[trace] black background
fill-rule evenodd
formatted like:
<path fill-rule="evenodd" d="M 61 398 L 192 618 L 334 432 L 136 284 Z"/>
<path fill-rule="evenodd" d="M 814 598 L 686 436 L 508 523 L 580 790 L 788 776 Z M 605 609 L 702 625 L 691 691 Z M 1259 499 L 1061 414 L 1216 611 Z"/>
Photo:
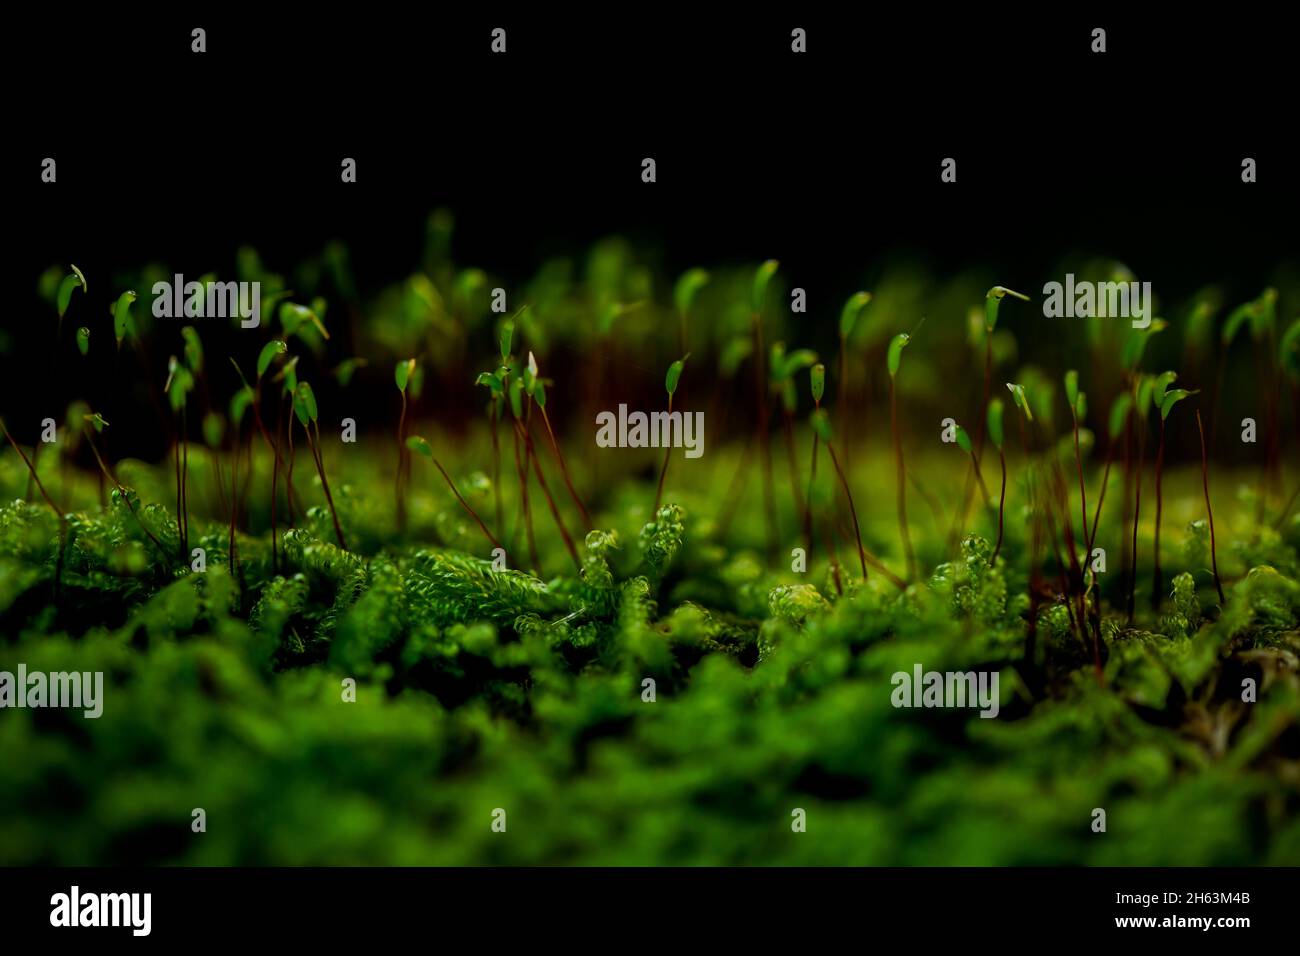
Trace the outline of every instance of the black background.
<path fill-rule="evenodd" d="M 852 291 L 874 255 L 912 249 L 941 270 L 979 262 L 1010 276 L 1039 276 L 1064 250 L 1109 253 L 1176 294 L 1220 278 L 1239 301 L 1256 295 L 1278 262 L 1297 253 L 1294 34 L 1283 14 L 1252 5 L 1143 14 L 1121 7 L 1080 14 L 917 6 L 849 12 L 838 5 L 716 9 L 661 4 L 460 14 L 434 6 L 336 10 L 325 4 L 271 15 L 268 7 L 159 13 L 132 10 L 5 12 L 6 146 L 3 152 L 8 303 L 1 321 L 18 344 L 0 379 L 0 409 L 20 405 L 35 370 L 24 344 L 50 317 L 35 295 L 35 277 L 49 265 L 82 258 L 108 274 L 157 258 L 191 274 L 228 267 L 237 244 L 251 243 L 274 265 L 316 253 L 332 237 L 348 240 L 363 291 L 405 277 L 416 264 L 429 209 L 445 204 L 457 212 L 456 260 L 526 276 L 541 256 L 618 231 L 662 245 L 671 272 L 696 264 L 777 257 L 807 284 Z M 999 883 L 987 873 L 885 874 L 860 884 L 782 877 L 695 876 L 686 895 L 712 911 L 722 883 L 755 891 L 725 904 L 751 926 L 757 901 L 808 930 L 854 913 L 864 933 L 891 925 L 871 915 L 881 900 L 904 930 L 945 925 L 983 939 L 1000 916 L 1015 917 L 1021 944 L 1111 923 L 1113 892 L 1144 889 L 1123 873 L 1063 882 L 1031 873 Z M 255 875 L 196 876 L 178 886 L 169 875 L 100 880 L 110 891 L 140 884 L 154 890 L 157 925 L 192 929 L 203 915 L 249 913 L 249 924 L 220 920 L 237 937 L 279 917 L 294 936 L 431 922 L 449 910 L 450 877 L 336 882 L 275 872 L 254 887 Z M 601 904 L 626 919 L 624 933 L 661 943 L 682 934 L 652 902 L 683 893 L 680 873 L 663 880 L 583 880 L 583 892 L 632 884 L 643 905 Z M 11 880 L 2 895 L 26 926 L 46 922 L 48 893 L 89 876 L 46 873 L 19 898 Z M 481 880 L 478 934 L 539 888 L 536 877 L 515 877 L 512 885 Z M 1147 889 L 1239 889 L 1246 877 L 1204 879 L 1146 873 Z M 1244 155 L 1258 159 L 1260 182 L 1244 187 L 1239 166 Z M 809 30 L 809 54 L 789 53 L 791 27 Z M 508 55 L 489 53 L 489 30 L 508 29 Z M 341 157 L 358 159 L 358 184 L 339 183 Z M 1091 27 L 1107 28 L 1109 53 L 1089 53 Z M 958 158 L 958 183 L 940 184 L 939 160 Z M 42 157 L 58 159 L 58 184 L 40 183 Z M 190 53 L 191 27 L 206 27 L 208 53 Z M 641 157 L 657 158 L 658 183 L 640 182 Z M 244 908 L 250 899 L 276 900 L 274 912 Z"/>
<path fill-rule="evenodd" d="M 1004 274 L 1038 275 L 1064 250 L 1114 255 L 1173 294 L 1191 292 L 1208 276 L 1237 280 L 1251 298 L 1286 248 L 1295 253 L 1298 160 L 1293 146 L 1295 83 L 1286 73 L 1290 28 L 1281 15 L 1258 11 L 1153 15 L 1097 9 L 1086 15 L 920 7 L 869 11 L 753 10 L 631 5 L 618 11 L 530 10 L 467 16 L 434 8 L 362 13 L 301 12 L 52 14 L 10 34 L 8 65 L 14 110 L 6 180 L 16 199 L 10 230 L 27 276 L 66 258 L 72 236 L 79 256 L 126 267 L 153 257 L 199 273 L 229 262 L 236 244 L 250 243 L 269 260 L 292 261 L 338 236 L 350 243 L 363 288 L 404 276 L 416 263 L 428 211 L 442 204 L 456 211 L 455 258 L 526 275 L 544 252 L 577 248 L 612 231 L 662 242 L 672 271 L 701 263 L 777 258 L 810 283 L 854 284 L 875 254 L 915 250 L 941 270 L 980 261 Z M 1246 154 L 1258 159 L 1260 182 L 1244 188 L 1239 165 Z M 790 28 L 809 30 L 809 53 L 790 54 Z M 490 29 L 508 29 L 508 54 L 489 53 Z M 39 182 L 40 159 L 59 161 L 57 186 Z M 1090 53 L 1091 27 L 1108 29 L 1108 53 Z M 339 182 L 343 156 L 358 160 L 358 184 Z M 206 28 L 208 53 L 190 53 L 190 28 Z M 939 162 L 958 159 L 958 183 L 939 182 Z M 640 160 L 657 159 L 658 183 L 640 182 Z"/>

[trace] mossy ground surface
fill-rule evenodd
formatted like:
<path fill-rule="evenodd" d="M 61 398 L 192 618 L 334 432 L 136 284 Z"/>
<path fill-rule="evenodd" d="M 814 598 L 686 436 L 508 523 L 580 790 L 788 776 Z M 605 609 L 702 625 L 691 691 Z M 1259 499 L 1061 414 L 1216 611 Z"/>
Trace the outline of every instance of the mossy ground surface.
<path fill-rule="evenodd" d="M 264 496 L 252 495 L 235 578 L 228 572 L 227 526 L 201 516 L 216 494 L 197 451 L 192 459 L 190 544 L 207 549 L 204 574 L 179 563 L 169 470 L 127 461 L 117 467 L 140 518 L 83 472 L 43 469 L 51 494 L 70 505 L 63 567 L 57 570 L 58 521 L 36 495 L 24 502 L 26 471 L 13 453 L 0 459 L 0 669 L 104 671 L 104 717 L 89 721 L 73 710 L 8 710 L 0 721 L 0 862 L 247 864 L 1300 864 L 1300 585 L 1296 582 L 1300 521 L 1256 524 L 1252 475 L 1220 477 L 1219 560 L 1229 600 L 1220 609 L 1205 558 L 1198 470 L 1167 474 L 1163 540 L 1170 595 L 1154 615 L 1140 590 L 1136 626 L 1126 627 L 1117 544 L 1104 582 L 1103 679 L 1059 602 L 1040 608 L 1034 689 L 1025 685 L 1028 518 L 1013 476 L 1002 555 L 989 566 L 994 513 L 974 506 L 968 534 L 950 556 L 947 525 L 916 500 L 913 533 L 925 578 L 900 591 L 876 573 L 863 585 L 850 548 L 842 551 L 842 595 L 819 555 L 802 575 L 765 553 L 761 508 L 743 503 L 727 529 L 718 526 L 719 490 L 741 464 L 739 446 L 671 466 L 665 508 L 652 524 L 653 482 L 611 475 L 575 571 L 548 516 L 533 502 L 543 574 L 493 570 L 489 546 L 426 461 L 415 459 L 407 532 L 397 533 L 390 491 L 397 451 L 389 438 L 361 450 L 327 441 L 325 462 L 352 553 L 340 551 L 309 461 L 299 461 L 296 482 L 310 513 L 282 535 L 282 567 L 273 572 Z M 1001 713 L 992 721 L 966 711 L 895 709 L 890 676 L 920 663 L 928 670 L 990 669 L 1001 673 Z M 892 567 L 902 567 L 886 449 L 856 451 L 865 544 Z M 449 469 L 473 507 L 491 516 L 487 434 L 473 428 Z M 960 500 L 961 471 L 919 456 L 937 499 Z M 270 487 L 271 456 L 255 444 L 252 488 Z M 1104 516 L 1098 540 L 1122 537 L 1118 504 Z M 207 811 L 207 833 L 190 832 L 194 807 Z M 506 529 L 516 525 L 517 501 L 506 486 Z M 1245 677 L 1258 681 L 1258 702 L 1241 701 Z M 1094 807 L 1107 810 L 1107 832 L 1091 831 Z M 791 832 L 793 809 L 806 810 L 807 832 Z M 507 833 L 492 832 L 494 809 L 507 810 Z M 342 701 L 341 681 L 357 680 L 356 703 Z M 1150 554 L 1151 519 L 1140 527 L 1139 548 Z M 778 516 L 788 530 L 800 520 L 787 502 Z M 657 681 L 655 702 L 642 701 L 645 677 Z M 522 534 L 508 542 L 525 565 Z M 170 553 L 158 554 L 141 521 Z"/>

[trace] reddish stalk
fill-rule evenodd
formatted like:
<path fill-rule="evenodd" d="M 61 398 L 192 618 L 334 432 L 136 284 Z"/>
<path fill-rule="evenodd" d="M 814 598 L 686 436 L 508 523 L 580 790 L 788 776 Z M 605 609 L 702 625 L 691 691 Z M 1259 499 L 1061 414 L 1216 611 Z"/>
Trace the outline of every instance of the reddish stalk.
<path fill-rule="evenodd" d="M 0 427 L 3 431 L 5 437 L 20 456 L 28 470 L 30 476 L 46 503 L 61 521 L 63 520 L 63 512 L 55 503 L 40 480 L 33 463 L 14 439 L 1 420 Z"/>
<path fill-rule="evenodd" d="M 906 507 L 905 467 L 897 417 L 896 388 L 892 374 L 890 380 L 890 409 L 896 467 L 897 485 L 897 502 L 900 532 L 904 549 L 908 577 L 914 581 L 916 577 L 916 563 L 908 526 Z"/>
<path fill-rule="evenodd" d="M 541 566 L 536 547 L 531 508 L 527 484 L 526 460 L 520 460 L 520 427 L 516 419 L 513 435 L 514 441 L 514 454 L 521 495 L 521 508 L 525 525 L 527 543 L 531 561 L 534 571 L 540 573 Z M 518 524 L 516 524 L 516 535 L 517 537 Z"/>
<path fill-rule="evenodd" d="M 503 513 L 501 497 L 500 476 L 500 453 L 498 427 L 499 405 L 499 399 L 494 397 L 491 401 L 490 428 L 493 453 L 493 470 L 492 475 L 494 495 L 495 521 L 498 537 L 504 537 L 503 526 Z"/>
<path fill-rule="evenodd" d="M 536 454 L 533 442 L 526 426 L 517 426 L 523 429 L 523 437 L 527 453 L 532 461 L 534 471 L 558 530 L 579 574 L 582 568 L 580 559 L 573 541 L 563 521 L 545 478 L 540 463 L 540 457 Z"/>
<path fill-rule="evenodd" d="M 1132 626 L 1135 618 L 1136 582 L 1138 571 L 1138 549 L 1137 540 L 1140 517 L 1142 479 L 1145 457 L 1145 421 L 1139 421 L 1135 430 L 1138 451 L 1137 468 L 1135 474 L 1135 486 L 1131 553 L 1132 565 L 1130 577 L 1127 611 L 1128 626 Z"/>
<path fill-rule="evenodd" d="M 1162 514 L 1162 477 L 1165 443 L 1165 418 L 1161 414 L 1158 449 L 1155 470 L 1156 509 L 1154 539 L 1154 551 L 1153 590 L 1151 601 L 1153 611 L 1159 611 L 1163 589 L 1160 549 Z"/>
<path fill-rule="evenodd" d="M 1204 431 L 1199 410 L 1198 408 L 1196 413 L 1202 456 L 1203 491 L 1209 520 L 1211 547 L 1212 567 L 1216 588 L 1221 605 L 1225 605 L 1226 601 L 1217 566 L 1217 555 L 1214 523 L 1208 483 L 1208 459 Z"/>
<path fill-rule="evenodd" d="M 283 426 L 283 402 L 279 401 L 277 405 L 277 414 L 275 436 L 275 454 L 273 462 L 273 469 L 271 493 L 270 512 L 272 559 L 272 567 L 274 574 L 279 572 L 277 517 L 277 507 L 281 433 Z"/>
<path fill-rule="evenodd" d="M 866 549 L 862 542 L 856 510 L 849 485 L 837 457 L 832 443 L 828 442 L 827 449 L 845 495 L 850 511 L 861 564 L 864 583 L 867 578 L 867 563 L 879 571 L 893 584 L 901 590 L 906 590 L 906 582 L 894 574 L 877 558 Z"/>
<path fill-rule="evenodd" d="M 474 510 L 462 496 L 439 461 L 435 457 L 433 461 L 448 486 L 462 507 L 475 521 L 484 535 L 495 549 L 502 547 Z"/>
<path fill-rule="evenodd" d="M 307 436 L 310 448 L 321 480 L 324 493 L 329 507 L 336 536 L 340 548 L 346 551 L 347 548 L 324 468 L 320 450 L 320 440 L 318 424 L 313 420 L 312 425 L 316 432 L 315 438 L 304 424 L 303 429 Z"/>
<path fill-rule="evenodd" d="M 804 514 L 804 534 L 807 553 L 811 554 L 812 550 L 813 522 L 812 507 L 817 468 L 817 461 L 820 437 L 814 430 L 811 458 L 810 476 Z"/>
<path fill-rule="evenodd" d="M 763 486 L 766 527 L 767 552 L 770 557 L 775 551 L 775 542 L 777 535 L 769 430 L 769 415 L 765 384 L 765 366 L 760 312 L 755 311 L 752 316 L 754 348 L 755 397 L 758 415 L 757 424 L 763 472 Z"/>
<path fill-rule="evenodd" d="M 563 480 L 571 498 L 581 515 L 585 526 L 589 531 L 592 527 L 592 521 L 586 508 L 574 486 L 544 406 L 538 404 L 553 453 L 559 466 Z M 669 400 L 669 411 L 671 414 L 671 394 Z M 662 490 L 662 475 L 660 481 L 660 490 Z"/>
<path fill-rule="evenodd" d="M 406 464 L 408 455 L 405 445 L 405 426 L 407 410 L 407 401 L 405 387 L 400 390 L 401 396 L 401 407 L 398 430 L 398 452 L 399 458 L 395 480 L 396 488 L 396 512 L 397 526 L 399 533 L 405 533 L 407 522 L 407 516 L 405 498 Z"/>
<path fill-rule="evenodd" d="M 1004 511 L 1007 475 L 1004 450 L 999 446 L 999 457 L 1001 472 L 1001 486 L 998 510 L 998 524 L 997 541 L 990 562 L 990 566 L 995 566 L 1003 540 L 1004 526 Z"/>
<path fill-rule="evenodd" d="M 663 490 L 671 452 L 671 444 L 665 446 L 663 463 L 660 471 L 654 507 L 652 511 L 652 520 L 656 517 L 660 509 Z M 673 395 L 669 392 L 668 399 L 668 416 L 672 414 Z"/>
<path fill-rule="evenodd" d="M 102 472 L 115 487 L 129 510 L 147 536 L 162 556 L 166 557 L 167 552 L 161 543 L 145 524 L 136 511 L 131 502 L 126 488 L 120 484 L 105 463 L 88 431 L 85 434 L 87 442 L 93 453 Z"/>
<path fill-rule="evenodd" d="M 803 512 L 805 508 L 799 486 L 798 474 L 792 416 L 789 410 L 784 410 L 784 429 L 787 451 L 791 488 L 796 514 Z"/>

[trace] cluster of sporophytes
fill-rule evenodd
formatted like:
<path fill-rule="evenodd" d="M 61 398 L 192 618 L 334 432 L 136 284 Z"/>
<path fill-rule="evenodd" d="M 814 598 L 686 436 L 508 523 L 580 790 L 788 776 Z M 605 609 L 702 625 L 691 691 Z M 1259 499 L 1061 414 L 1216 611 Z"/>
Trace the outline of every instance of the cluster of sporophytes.
<path fill-rule="evenodd" d="M 1300 324 L 1276 331 L 1279 296 L 1271 289 L 1216 321 L 1218 302 L 1208 292 L 1189 306 L 1179 375 L 1144 367 L 1168 321 L 1139 331 L 1087 325 L 1089 365 L 1052 374 L 1016 362 L 1017 343 L 998 316 L 1019 293 L 953 283 L 950 300 L 976 304 L 969 326 L 909 309 L 926 284 L 909 276 L 848 297 L 828 355 L 790 345 L 779 268 L 689 270 L 666 294 L 625 243 L 599 243 L 584 263 L 547 262 L 506 311 L 493 311 L 493 278 L 447 259 L 447 219 L 435 215 L 422 271 L 362 303 L 338 245 L 285 281 L 241 251 L 238 278 L 259 281 L 275 319 L 256 332 L 144 325 L 129 292 L 114 290 L 111 337 L 98 331 L 82 271 L 47 277 L 58 362 L 112 363 L 155 395 L 72 394 L 54 443 L 21 443 L 10 412 L 0 473 L 0 669 L 103 671 L 104 717 L 50 710 L 1 712 L 0 862 L 463 863 L 1183 864 L 1300 862 L 1299 524 L 1286 453 L 1300 379 Z M 596 449 L 589 422 L 625 397 L 707 412 L 710 453 L 695 462 L 670 449 Z M 1216 409 L 1233 385 L 1223 355 L 1246 330 L 1256 351 L 1261 433 L 1258 471 L 1215 468 Z M 999 673 L 1002 701 L 995 721 L 961 709 L 895 710 L 890 675 L 924 669 Z M 161 464 L 113 457 L 112 434 L 151 410 L 172 451 Z M 934 386 L 954 376 L 944 361 L 982 370 L 970 394 Z M 1200 461 L 1171 469 L 1166 453 L 1192 436 Z M 236 354 L 209 359 L 218 337 Z M 64 313 L 85 322 L 70 337 Z"/>

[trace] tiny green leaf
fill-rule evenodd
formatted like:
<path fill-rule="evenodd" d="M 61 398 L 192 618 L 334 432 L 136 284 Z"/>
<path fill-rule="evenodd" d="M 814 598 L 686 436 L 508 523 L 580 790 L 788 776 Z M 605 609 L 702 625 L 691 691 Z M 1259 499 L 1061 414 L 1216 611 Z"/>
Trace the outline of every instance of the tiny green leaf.
<path fill-rule="evenodd" d="M 396 363 L 395 368 L 395 380 L 398 390 L 405 394 L 409 379 L 415 368 L 416 364 L 416 360 L 413 358 Z"/>
<path fill-rule="evenodd" d="M 515 324 L 513 319 L 507 319 L 502 324 L 499 334 L 499 346 L 502 363 L 506 362 L 511 354 Z"/>
<path fill-rule="evenodd" d="M 316 422 L 318 417 L 318 409 L 312 388 L 308 382 L 303 381 L 299 383 L 294 393 L 293 401 L 295 413 L 304 427 L 310 422 Z"/>
<path fill-rule="evenodd" d="M 1012 383 L 1006 383 L 1006 386 L 1013 395 L 1013 399 L 1018 408 L 1023 412 L 1029 421 L 1033 421 L 1033 414 L 1023 385 Z"/>
<path fill-rule="evenodd" d="M 183 350 L 188 367 L 191 372 L 197 373 L 202 370 L 203 362 L 203 351 L 201 341 L 196 330 L 193 326 L 184 326 L 181 331 L 184 342 Z"/>
<path fill-rule="evenodd" d="M 956 426 L 956 441 L 959 447 L 964 451 L 969 454 L 973 453 L 973 444 L 967 432 L 961 425 Z"/>
<path fill-rule="evenodd" d="M 257 366 L 257 378 L 260 379 L 265 373 L 276 356 L 287 353 L 287 344 L 282 340 L 273 340 L 265 344 L 259 355 Z"/>
<path fill-rule="evenodd" d="M 1165 395 L 1168 388 L 1177 378 L 1177 373 L 1173 371 L 1166 371 L 1155 377 L 1152 381 L 1151 401 L 1158 407 L 1162 406 Z"/>
<path fill-rule="evenodd" d="M 1166 391 L 1160 404 L 1160 412 L 1162 421 L 1167 419 L 1173 407 L 1180 401 L 1192 395 L 1197 394 L 1200 390 L 1188 390 L 1179 388 Z"/>
<path fill-rule="evenodd" d="M 719 358 L 719 370 L 725 378 L 733 377 L 739 367 L 753 353 L 753 339 L 747 336 L 738 336 L 730 339 L 724 347 Z"/>
<path fill-rule="evenodd" d="M 229 418 L 232 424 L 238 427 L 243 417 L 253 400 L 254 396 L 252 388 L 245 384 L 232 396 L 229 407 Z"/>
<path fill-rule="evenodd" d="M 679 278 L 674 287 L 674 302 L 679 313 L 684 316 L 689 315 L 695 297 L 699 291 L 710 279 L 709 273 L 702 268 L 693 268 L 688 270 Z"/>
<path fill-rule="evenodd" d="M 273 379 L 283 383 L 282 394 L 287 394 L 291 396 L 296 392 L 298 383 L 296 368 L 299 360 L 299 356 L 294 356 L 287 361 Z"/>
<path fill-rule="evenodd" d="M 1146 329 L 1132 329 L 1124 344 L 1121 355 L 1121 366 L 1126 369 L 1134 369 L 1140 363 L 1147 344 L 1152 336 L 1168 328 L 1168 322 L 1160 318 L 1154 318 Z"/>
<path fill-rule="evenodd" d="M 1068 404 L 1072 410 L 1077 410 L 1078 386 L 1078 371 L 1072 369 L 1066 372 L 1064 379 L 1064 386 Z"/>
<path fill-rule="evenodd" d="M 839 326 L 840 335 L 842 339 L 848 339 L 851 334 L 859 316 L 872 299 L 871 292 L 859 291 L 849 298 L 842 309 Z"/>
<path fill-rule="evenodd" d="M 83 326 L 78 329 L 76 335 L 77 346 L 81 354 L 84 356 L 88 354 L 90 331 L 87 327 Z"/>
<path fill-rule="evenodd" d="M 1024 301 L 1029 301 L 1029 297 L 1001 286 L 994 286 L 986 293 L 985 316 L 986 331 L 991 334 L 996 327 L 1000 302 L 1007 294 Z"/>
<path fill-rule="evenodd" d="M 225 423 L 221 416 L 215 411 L 210 411 L 203 417 L 202 430 L 206 444 L 211 448 L 217 448 L 221 443 L 224 436 Z"/>
<path fill-rule="evenodd" d="M 500 396 L 503 388 L 503 380 L 501 376 L 493 372 L 482 372 L 476 378 L 475 385 L 488 387 L 494 397 Z"/>
<path fill-rule="evenodd" d="M 73 273 L 64 277 L 58 286 L 57 295 L 57 309 L 59 318 L 63 317 L 68 309 L 73 292 L 78 288 L 86 292 L 86 282 L 84 276 L 76 266 L 72 265 Z"/>
<path fill-rule="evenodd" d="M 1135 407 L 1139 418 L 1144 420 L 1152 405 L 1152 397 L 1156 380 L 1154 376 L 1142 376 L 1137 385 L 1135 403 Z"/>
<path fill-rule="evenodd" d="M 888 347 L 887 358 L 887 368 L 891 378 L 895 377 L 900 367 L 902 350 L 910 341 L 910 336 L 906 333 L 899 333 L 893 337 Z"/>
<path fill-rule="evenodd" d="M 767 289 L 773 276 L 779 267 L 779 261 L 772 259 L 764 262 L 757 269 L 753 283 L 751 304 L 753 312 L 758 313 L 762 311 Z"/>
<path fill-rule="evenodd" d="M 815 402 L 819 404 L 824 396 L 825 384 L 825 368 L 824 364 L 818 363 L 811 368 L 810 375 L 811 391 Z"/>
<path fill-rule="evenodd" d="M 1077 420 L 1081 423 L 1086 419 L 1087 413 L 1087 397 L 1085 392 L 1079 392 L 1075 405 L 1075 415 Z"/>
<path fill-rule="evenodd" d="M 89 422 L 97 432 L 102 432 L 104 428 L 110 425 L 99 413 L 93 413 L 84 415 L 84 420 Z"/>
<path fill-rule="evenodd" d="M 816 434 L 825 442 L 829 444 L 832 441 L 833 435 L 828 415 L 824 409 L 816 409 L 810 417 L 810 422 Z"/>
<path fill-rule="evenodd" d="M 524 389 L 523 383 L 519 378 L 511 379 L 509 390 L 509 398 L 513 415 L 517 419 L 522 419 L 523 415 L 522 406 L 522 396 Z"/>
<path fill-rule="evenodd" d="M 989 403 L 987 417 L 988 433 L 995 446 L 1000 449 L 1003 447 L 1004 436 L 1003 421 L 1003 401 L 998 397 L 993 397 Z"/>
<path fill-rule="evenodd" d="M 341 386 L 346 387 L 348 386 L 357 369 L 365 366 L 369 363 L 365 358 L 355 357 L 341 361 L 332 372 Z"/>
<path fill-rule="evenodd" d="M 130 306 L 137 298 L 135 291 L 126 291 L 121 294 L 117 300 L 114 309 L 114 331 L 117 344 L 119 348 L 122 342 L 128 334 L 135 334 L 134 322 L 130 312 Z"/>
<path fill-rule="evenodd" d="M 416 435 L 411 435 L 406 440 L 406 444 L 409 449 L 418 453 L 432 460 L 433 454 L 430 443 L 423 437 Z"/>
<path fill-rule="evenodd" d="M 295 303 L 286 301 L 279 304 L 278 315 L 286 336 L 290 336 L 298 332 L 302 326 L 309 324 L 314 326 L 324 339 L 328 340 L 330 336 L 320 317 L 312 308 Z"/>
<path fill-rule="evenodd" d="M 778 380 L 787 380 L 793 377 L 800 370 L 811 367 L 817 360 L 817 353 L 809 349 L 798 349 L 793 352 L 782 355 L 780 362 L 776 365 L 773 376 Z"/>
<path fill-rule="evenodd" d="M 671 363 L 666 373 L 665 382 L 666 391 L 670 397 L 674 395 L 679 383 L 680 377 L 684 369 L 684 363 L 690 357 L 688 352 L 684 357 Z"/>
<path fill-rule="evenodd" d="M 1108 435 L 1112 441 L 1118 439 L 1122 434 L 1133 405 L 1133 399 L 1130 393 L 1124 392 L 1118 395 L 1111 407 L 1108 424 Z"/>

